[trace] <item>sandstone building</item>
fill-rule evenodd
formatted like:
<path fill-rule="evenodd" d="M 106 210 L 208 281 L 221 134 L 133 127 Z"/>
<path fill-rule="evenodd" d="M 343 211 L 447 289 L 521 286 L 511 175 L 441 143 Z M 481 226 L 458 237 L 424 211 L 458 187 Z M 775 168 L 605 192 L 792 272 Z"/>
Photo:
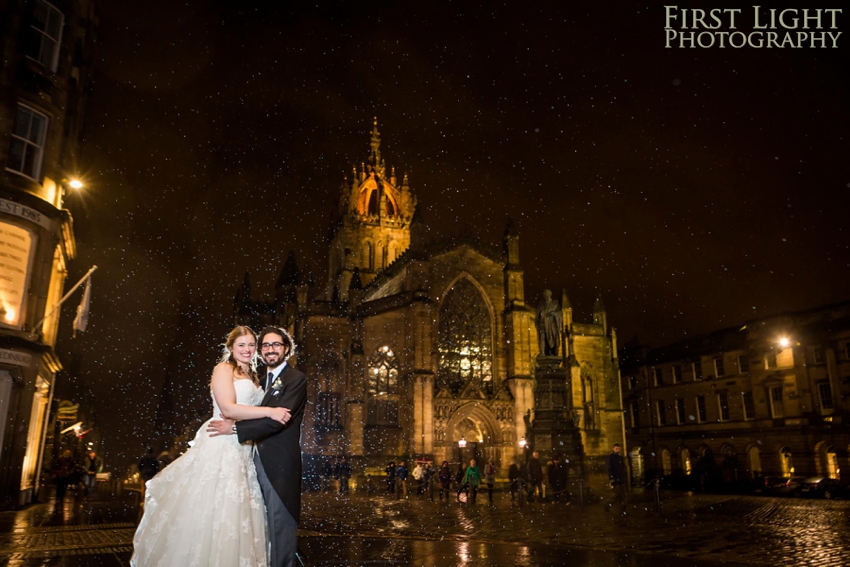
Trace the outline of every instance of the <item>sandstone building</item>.
<path fill-rule="evenodd" d="M 850 466 L 850 433 L 847 428 L 848 402 L 850 395 L 850 302 L 764 318 L 657 349 L 625 348 L 621 353 L 626 423 L 634 481 L 638 482 L 660 475 L 680 484 L 702 487 L 748 483 L 765 475 L 846 477 Z"/>
<path fill-rule="evenodd" d="M 90 83 L 97 19 L 94 2 L 87 0 L 64 1 L 10 0 L 0 11 L 0 42 L 3 64 L 0 74 L 0 256 L 0 507 L 28 504 L 38 490 L 42 473 L 50 401 L 54 391 L 56 374 L 62 367 L 54 351 L 59 323 L 59 310 L 51 313 L 63 295 L 68 262 L 76 253 L 71 215 L 63 206 L 63 197 L 76 170 L 77 150 Z"/>
<path fill-rule="evenodd" d="M 271 321 L 291 329 L 300 349 L 296 361 L 311 379 L 303 437 L 307 464 L 332 455 L 346 455 L 362 468 L 378 470 L 393 458 L 423 458 L 456 463 L 469 458 L 494 459 L 503 476 L 520 449 L 519 443 L 526 433 L 525 415 L 534 418 L 534 366 L 538 351 L 534 304 L 526 301 L 518 232 L 509 224 L 500 246 L 486 246 L 462 236 L 428 240 L 421 235 L 415 196 L 409 178 L 384 165 L 376 122 L 371 133 L 371 149 L 367 161 L 354 169 L 341 186 L 328 253 L 328 277 L 320 282 L 300 270 L 291 253 L 278 278 L 273 303 L 254 302 L 248 275 L 235 297 L 235 320 L 257 328 Z M 592 323 L 574 323 L 571 306 L 563 293 L 564 341 L 570 349 L 563 357 L 572 377 L 572 405 L 588 461 L 593 467 L 623 435 L 616 342 L 601 301 L 597 301 Z"/>

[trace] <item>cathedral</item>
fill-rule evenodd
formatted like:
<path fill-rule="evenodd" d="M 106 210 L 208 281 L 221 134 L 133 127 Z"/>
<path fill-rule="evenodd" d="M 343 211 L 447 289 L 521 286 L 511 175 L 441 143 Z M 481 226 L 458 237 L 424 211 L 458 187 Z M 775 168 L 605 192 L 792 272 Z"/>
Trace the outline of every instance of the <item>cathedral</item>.
<path fill-rule="evenodd" d="M 382 156 L 380 135 L 374 122 L 368 160 L 354 169 L 341 185 L 331 231 L 327 279 L 318 283 L 309 271 L 302 272 L 292 252 L 282 268 L 272 302 L 254 301 L 248 274 L 234 300 L 235 321 L 258 329 L 269 322 L 288 328 L 298 344 L 297 365 L 310 377 L 309 403 L 302 431 L 305 467 L 308 472 L 329 456 L 346 455 L 358 472 L 379 472 L 389 460 L 419 459 L 457 463 L 476 457 L 480 462 L 492 459 L 504 478 L 512 459 L 522 457 L 541 392 L 536 392 L 535 374 L 540 350 L 536 327 L 537 307 L 526 300 L 518 233 L 509 221 L 501 243 L 489 248 L 463 236 L 426 240 L 417 213 L 417 200 L 407 175 L 398 176 L 394 167 L 388 169 Z M 559 296 L 563 326 L 560 359 L 567 385 L 562 405 L 580 436 L 586 471 L 600 471 L 614 442 L 625 442 L 615 335 L 601 301 L 597 299 L 591 323 L 576 323 L 565 292 Z M 539 445 L 540 457 L 549 458 L 558 448 Z"/>

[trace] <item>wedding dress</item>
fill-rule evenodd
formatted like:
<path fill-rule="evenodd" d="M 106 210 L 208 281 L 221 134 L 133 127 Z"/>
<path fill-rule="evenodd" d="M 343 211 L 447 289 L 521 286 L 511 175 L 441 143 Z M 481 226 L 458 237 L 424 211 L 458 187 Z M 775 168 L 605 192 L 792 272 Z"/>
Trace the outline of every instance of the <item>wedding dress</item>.
<path fill-rule="evenodd" d="M 132 567 L 266 567 L 268 563 L 265 507 L 252 458 L 253 444 L 239 445 L 236 435 L 210 437 L 205 422 L 198 431 L 190 449 L 146 483 L 145 511 L 134 537 L 134 553 L 130 563 Z M 237 403 L 243 405 L 259 405 L 265 393 L 246 378 L 234 381 Z M 213 397 L 214 415 L 217 419 L 221 412 Z"/>

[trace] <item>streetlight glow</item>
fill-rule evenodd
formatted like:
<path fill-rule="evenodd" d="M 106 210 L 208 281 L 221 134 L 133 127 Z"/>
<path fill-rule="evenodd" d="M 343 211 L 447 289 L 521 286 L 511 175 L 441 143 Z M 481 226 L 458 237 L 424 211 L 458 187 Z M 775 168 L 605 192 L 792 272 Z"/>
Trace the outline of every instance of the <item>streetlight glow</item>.
<path fill-rule="evenodd" d="M 83 187 L 83 183 L 78 179 L 71 179 L 69 183 L 70 187 L 74 189 L 80 189 Z"/>
<path fill-rule="evenodd" d="M 524 449 L 526 447 L 527 443 L 525 437 L 522 437 L 520 441 L 519 442 L 519 446 Z"/>
<path fill-rule="evenodd" d="M 783 337 L 779 339 L 779 344 L 782 348 L 786 348 L 790 345 L 790 341 L 787 337 Z"/>
<path fill-rule="evenodd" d="M 458 442 L 458 447 L 462 449 L 466 447 L 467 443 L 465 439 L 465 437 L 461 437 L 461 438 Z"/>

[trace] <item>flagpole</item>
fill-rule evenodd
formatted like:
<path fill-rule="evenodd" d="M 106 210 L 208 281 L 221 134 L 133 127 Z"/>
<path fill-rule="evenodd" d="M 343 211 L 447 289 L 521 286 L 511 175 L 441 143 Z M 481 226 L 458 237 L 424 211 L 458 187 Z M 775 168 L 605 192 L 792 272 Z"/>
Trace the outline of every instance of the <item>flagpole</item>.
<path fill-rule="evenodd" d="M 98 268 L 95 264 L 72 289 L 68 291 L 62 299 L 55 305 L 53 309 L 38 322 L 32 329 L 34 331 L 42 325 L 46 319 L 53 315 L 72 294 L 86 281 L 90 278 L 94 271 L 98 269 Z"/>

